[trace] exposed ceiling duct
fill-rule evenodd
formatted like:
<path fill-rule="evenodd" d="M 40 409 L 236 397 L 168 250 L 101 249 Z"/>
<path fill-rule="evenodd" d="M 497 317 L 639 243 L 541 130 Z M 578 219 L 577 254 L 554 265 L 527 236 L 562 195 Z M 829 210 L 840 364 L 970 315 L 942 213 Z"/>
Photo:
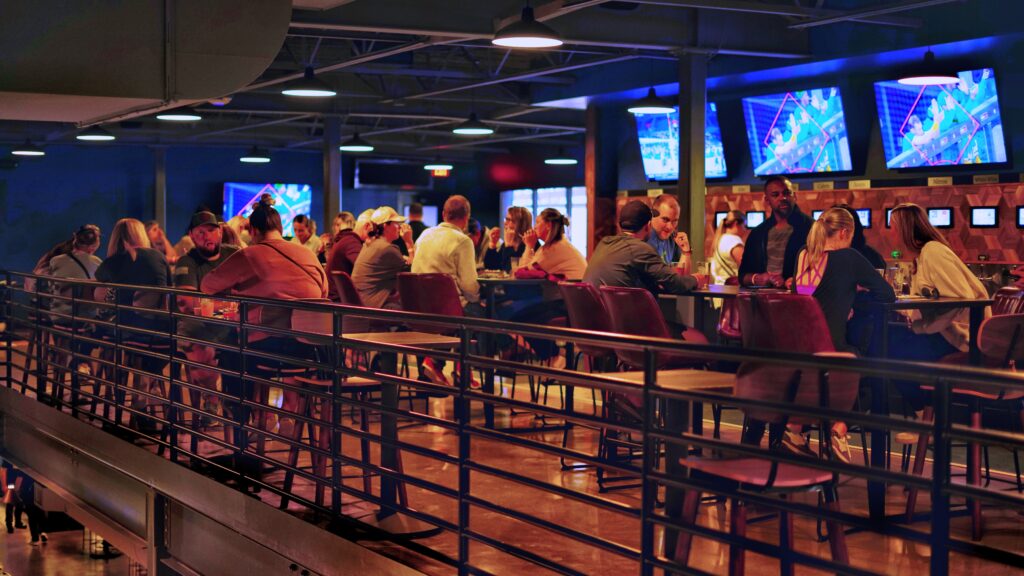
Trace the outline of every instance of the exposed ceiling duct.
<path fill-rule="evenodd" d="M 72 122 L 82 125 L 113 119 L 124 119 L 227 95 L 257 79 L 278 55 L 288 29 L 292 5 L 291 0 L 206 0 L 199 2 L 168 0 L 161 2 L 70 2 L 58 0 L 35 0 L 31 2 L 5 3 L 0 28 L 0 119 Z"/>

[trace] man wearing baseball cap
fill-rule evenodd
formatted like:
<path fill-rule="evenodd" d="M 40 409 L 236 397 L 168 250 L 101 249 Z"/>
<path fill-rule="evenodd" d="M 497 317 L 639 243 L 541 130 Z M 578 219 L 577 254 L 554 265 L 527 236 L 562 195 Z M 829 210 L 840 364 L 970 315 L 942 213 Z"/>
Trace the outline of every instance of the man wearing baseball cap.
<path fill-rule="evenodd" d="M 602 285 L 645 288 L 654 293 L 683 293 L 698 287 L 698 277 L 680 274 L 663 260 L 652 246 L 645 241 L 650 235 L 651 221 L 659 214 L 645 203 L 638 200 L 632 200 L 621 209 L 619 216 L 619 225 L 622 231 L 620 235 L 606 236 L 600 241 L 590 261 L 583 279 L 597 287 Z"/>

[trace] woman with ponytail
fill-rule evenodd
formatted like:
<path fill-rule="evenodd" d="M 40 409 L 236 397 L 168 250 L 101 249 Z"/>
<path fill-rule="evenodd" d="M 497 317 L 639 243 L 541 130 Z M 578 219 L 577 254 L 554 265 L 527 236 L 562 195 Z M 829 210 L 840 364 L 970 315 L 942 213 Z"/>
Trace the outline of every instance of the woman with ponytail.
<path fill-rule="evenodd" d="M 535 268 L 543 271 L 550 275 L 561 275 L 568 279 L 581 279 L 585 272 L 587 264 L 581 253 L 565 239 L 565 228 L 569 226 L 569 219 L 554 208 L 548 208 L 538 214 L 534 228 L 526 231 L 523 236 L 525 247 L 519 269 L 528 269 Z M 543 245 L 536 249 L 538 239 L 543 241 Z"/>
<path fill-rule="evenodd" d="M 725 284 L 728 278 L 738 276 L 739 265 L 742 260 L 744 249 L 742 235 L 746 229 L 744 212 L 733 210 L 728 212 L 718 227 L 712 244 L 715 248 L 711 260 L 711 273 L 713 284 Z"/>

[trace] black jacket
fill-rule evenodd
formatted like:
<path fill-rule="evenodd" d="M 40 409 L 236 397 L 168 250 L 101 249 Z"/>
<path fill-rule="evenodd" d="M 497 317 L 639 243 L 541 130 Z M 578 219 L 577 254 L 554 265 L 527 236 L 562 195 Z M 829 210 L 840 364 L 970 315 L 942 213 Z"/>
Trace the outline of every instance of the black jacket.
<path fill-rule="evenodd" d="M 768 233 L 775 224 L 774 216 L 769 216 L 764 222 L 751 231 L 745 243 L 744 252 L 738 275 L 741 280 L 748 274 L 767 272 L 767 253 Z M 787 221 L 793 227 L 793 231 L 788 241 L 785 249 L 782 274 L 784 278 L 791 278 L 794 274 L 800 250 L 805 246 L 807 236 L 813 223 L 812 219 L 800 211 L 798 206 L 794 205 L 793 209 Z"/>
<path fill-rule="evenodd" d="M 597 287 L 604 285 L 626 287 L 638 287 L 645 288 L 655 294 L 662 292 L 677 294 L 690 291 L 697 286 L 697 280 L 692 276 L 678 274 L 673 267 L 665 263 L 651 245 L 644 241 L 628 235 L 615 235 L 602 238 L 589 262 L 583 280 Z"/>

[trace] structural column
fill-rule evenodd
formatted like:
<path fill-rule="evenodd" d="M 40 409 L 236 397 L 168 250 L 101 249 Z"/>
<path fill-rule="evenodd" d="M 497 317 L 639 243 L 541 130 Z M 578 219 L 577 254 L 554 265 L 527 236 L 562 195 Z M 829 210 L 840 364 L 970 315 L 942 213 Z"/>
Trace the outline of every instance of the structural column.
<path fill-rule="evenodd" d="M 154 176 L 154 218 L 159 224 L 162 229 L 167 230 L 167 222 L 166 213 L 167 205 L 166 201 L 167 197 L 166 186 L 166 155 L 167 149 L 161 146 L 153 148 L 154 156 L 154 165 L 155 169 Z"/>
<path fill-rule="evenodd" d="M 341 141 L 341 119 L 337 117 L 325 117 L 323 149 L 323 231 L 329 232 L 335 215 L 341 210 L 341 155 L 339 148 Z"/>
<path fill-rule="evenodd" d="M 679 228 L 688 232 L 695 253 L 693 259 L 694 263 L 707 260 L 705 248 L 705 194 L 706 190 L 704 140 L 705 131 L 707 56 L 703 54 L 683 54 L 679 61 L 679 94 L 678 98 L 679 114 L 679 169 L 678 192 L 681 208 Z"/>

